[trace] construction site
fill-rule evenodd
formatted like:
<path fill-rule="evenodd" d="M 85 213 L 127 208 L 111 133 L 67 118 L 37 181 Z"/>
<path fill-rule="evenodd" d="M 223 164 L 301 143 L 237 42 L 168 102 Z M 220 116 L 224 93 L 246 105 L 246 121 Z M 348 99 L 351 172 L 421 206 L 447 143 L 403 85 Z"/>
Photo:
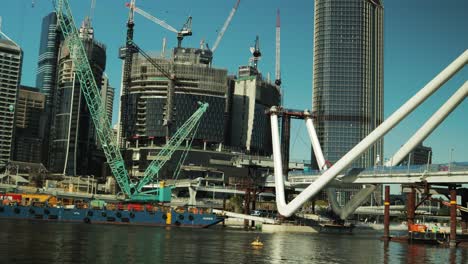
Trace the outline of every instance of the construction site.
<path fill-rule="evenodd" d="M 199 101 L 209 105 L 193 131 L 177 145 L 172 146 L 173 157 L 164 161 L 165 166 L 160 168 L 158 177 L 167 181 L 206 179 L 209 185 L 236 185 L 239 190 L 255 187 L 253 178 L 264 176 L 271 166 L 249 166 L 239 165 L 239 160 L 249 156 L 259 156 L 267 161 L 272 153 L 270 125 L 266 112 L 271 106 L 280 104 L 281 100 L 279 68 L 279 49 L 276 53 L 278 57 L 276 83 L 263 78 L 257 66 L 261 55 L 258 35 L 251 50 L 252 57 L 248 58 L 248 64 L 240 66 L 237 76 L 228 75 L 227 69 L 217 68 L 212 65 L 213 57 L 241 2 L 237 0 L 211 48 L 203 42 L 196 48 L 183 46 L 183 39 L 192 35 L 192 17 L 188 17 L 182 28 L 178 30 L 138 7 L 134 0 L 128 4 L 129 12 L 126 45 L 120 49 L 119 56 L 123 62 L 121 103 L 119 117 L 119 142 L 130 177 L 140 178 L 144 176 L 150 164 L 158 161 L 158 154 L 167 149 L 168 142 L 176 136 L 184 124 L 199 107 Z M 165 38 L 161 51 L 143 51 L 133 40 L 135 24 L 134 17 L 138 14 L 176 34 L 178 44 L 167 55 Z M 277 34 L 279 43 L 279 12 L 278 14 Z M 182 195 L 189 193 L 176 191 Z"/>
<path fill-rule="evenodd" d="M 272 198 L 272 189 L 267 190 L 262 187 L 273 166 L 270 122 L 267 112 L 272 106 L 281 105 L 280 48 L 280 22 L 278 9 L 276 21 L 276 59 L 275 78 L 263 77 L 259 67 L 261 57 L 260 36 L 256 36 L 244 65 L 239 65 L 237 74 L 229 74 L 227 69 L 213 66 L 213 57 L 232 21 L 240 4 L 240 0 L 235 1 L 212 46 L 202 41 L 199 47 L 184 46 L 184 38 L 192 36 L 192 16 L 184 17 L 184 23 L 179 29 L 145 11 L 133 0 L 126 4 L 128 11 L 125 45 L 119 49 L 119 57 L 122 62 L 121 80 L 117 124 L 111 129 L 112 92 L 102 91 L 110 85 L 106 73 L 106 46 L 96 40 L 92 21 L 96 1 L 92 0 L 89 14 L 74 36 L 71 14 L 52 13 L 43 18 L 43 32 L 49 31 L 46 38 L 41 40 L 42 57 L 56 55 L 40 62 L 41 78 L 48 80 L 46 92 L 46 113 L 50 116 L 46 127 L 50 125 L 49 138 L 44 139 L 48 159 L 39 176 L 31 177 L 31 163 L 9 162 L 5 171 L 9 184 L 14 183 L 24 186 L 36 184 L 39 190 L 53 189 L 63 185 L 67 191 L 82 192 L 84 187 L 97 193 L 121 194 L 132 200 L 152 199 L 152 194 L 159 191 L 156 183 L 163 181 L 172 184 L 174 198 L 196 205 L 198 198 L 219 201 L 240 194 L 245 198 L 245 214 L 255 207 L 256 195 L 263 191 Z M 134 39 L 136 25 L 134 16 L 141 16 L 172 33 L 177 40 L 177 47 L 166 47 L 167 39 L 163 38 L 161 50 L 143 50 Z M 84 52 L 80 57 L 73 56 L 79 42 L 83 42 Z M 76 188 L 67 183 L 68 176 L 89 180 L 77 181 Z M 206 186 L 208 190 L 189 191 L 192 184 Z M 56 7 L 60 9 L 68 6 L 68 1 L 59 1 Z M 228 188 L 227 192 L 211 192 L 210 188 Z M 304 164 L 291 165 L 295 169 L 304 170 Z M 53 67 L 49 77 L 44 71 Z M 86 68 L 85 57 L 89 62 L 90 69 Z M 46 64 L 57 59 L 56 65 Z"/>

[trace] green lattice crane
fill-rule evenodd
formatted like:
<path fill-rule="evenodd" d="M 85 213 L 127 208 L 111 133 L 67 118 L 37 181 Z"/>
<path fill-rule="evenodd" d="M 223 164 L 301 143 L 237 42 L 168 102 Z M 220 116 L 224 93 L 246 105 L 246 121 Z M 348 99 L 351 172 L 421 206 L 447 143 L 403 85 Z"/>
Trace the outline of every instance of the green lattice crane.
<path fill-rule="evenodd" d="M 100 141 L 109 165 L 116 180 L 123 193 L 132 200 L 154 200 L 158 198 L 153 195 L 147 195 L 141 191 L 143 186 L 154 180 L 160 170 L 182 143 L 186 139 L 196 130 L 203 115 L 206 111 L 208 107 L 208 103 L 199 103 L 199 108 L 176 132 L 165 146 L 161 149 L 156 158 L 149 166 L 145 172 L 143 178 L 136 184 L 131 183 L 122 157 L 116 140 L 106 113 L 106 110 L 102 102 L 100 93 L 94 77 L 83 45 L 76 28 L 70 6 L 68 0 L 55 0 L 54 5 L 56 10 L 58 23 L 64 38 L 68 40 L 67 43 L 75 69 L 75 74 L 79 79 L 81 90 L 84 96 L 96 130 L 98 138 Z"/>
<path fill-rule="evenodd" d="M 144 176 L 139 182 L 135 189 L 136 193 L 140 193 L 144 185 L 149 183 L 157 176 L 159 171 L 172 156 L 185 139 L 188 138 L 192 131 L 196 131 L 198 125 L 201 118 L 206 111 L 208 107 L 208 103 L 203 103 L 199 102 L 200 107 L 198 109 L 176 132 L 170 139 L 165 146 L 158 154 L 145 171 Z"/>
<path fill-rule="evenodd" d="M 65 39 L 67 39 L 67 45 L 70 52 L 70 56 L 74 64 L 75 74 L 79 80 L 82 93 L 84 96 L 94 124 L 98 138 L 100 141 L 109 165 L 116 180 L 123 193 L 128 196 L 131 196 L 132 192 L 128 174 L 122 157 L 109 121 L 106 112 L 106 110 L 101 100 L 100 92 L 97 85 L 83 45 L 76 27 L 74 21 L 68 0 L 57 0 L 54 1 L 59 27 Z"/>

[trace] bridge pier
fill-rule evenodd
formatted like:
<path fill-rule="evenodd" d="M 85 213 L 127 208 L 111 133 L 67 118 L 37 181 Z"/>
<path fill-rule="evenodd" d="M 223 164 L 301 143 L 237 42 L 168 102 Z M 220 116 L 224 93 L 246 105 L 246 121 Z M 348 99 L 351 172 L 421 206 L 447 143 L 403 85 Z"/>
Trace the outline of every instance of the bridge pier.
<path fill-rule="evenodd" d="M 384 214 L 384 241 L 389 241 L 390 239 L 389 229 L 390 219 L 390 187 L 388 184 L 385 188 Z"/>
<path fill-rule="evenodd" d="M 411 190 L 407 195 L 407 218 L 408 232 L 411 231 L 411 227 L 414 223 L 415 215 L 415 190 L 414 186 L 411 186 Z"/>
<path fill-rule="evenodd" d="M 468 212 L 462 211 L 460 211 L 461 215 L 461 220 L 462 234 L 468 234 Z M 460 204 L 464 207 L 468 207 L 468 189 L 464 188 L 458 190 L 459 194 L 460 194 L 462 199 L 461 200 L 462 204 Z"/>
<path fill-rule="evenodd" d="M 456 196 L 457 198 L 456 190 L 456 186 L 451 186 L 449 187 L 450 195 L 450 241 L 449 243 L 450 247 L 456 247 L 456 231 L 457 221 L 456 217 L 457 209 L 457 201 Z"/>

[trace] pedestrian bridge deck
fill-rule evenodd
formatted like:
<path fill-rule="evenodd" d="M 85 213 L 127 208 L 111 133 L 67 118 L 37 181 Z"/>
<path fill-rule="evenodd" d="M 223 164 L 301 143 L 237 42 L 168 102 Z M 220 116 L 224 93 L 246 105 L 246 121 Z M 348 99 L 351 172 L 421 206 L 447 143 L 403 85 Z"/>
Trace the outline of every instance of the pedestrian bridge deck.
<path fill-rule="evenodd" d="M 449 164 L 420 165 L 416 166 L 396 166 L 392 167 L 378 166 L 374 168 L 361 169 L 357 168 L 351 169 L 335 178 L 331 184 L 338 186 L 343 183 L 366 184 L 406 184 L 427 182 L 431 184 L 463 184 L 468 183 L 468 162 L 458 162 Z M 320 177 L 321 173 L 318 171 L 312 171 L 310 172 L 295 172 L 289 174 L 286 186 L 297 187 L 307 186 Z M 274 177 L 270 175 L 267 179 L 266 184 L 268 186 L 274 187 Z"/>

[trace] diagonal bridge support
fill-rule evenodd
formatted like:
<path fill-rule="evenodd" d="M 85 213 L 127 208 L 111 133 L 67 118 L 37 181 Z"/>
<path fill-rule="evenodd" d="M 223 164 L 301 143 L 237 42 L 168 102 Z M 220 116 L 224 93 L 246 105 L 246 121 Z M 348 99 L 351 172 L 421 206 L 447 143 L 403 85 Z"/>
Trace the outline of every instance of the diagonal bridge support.
<path fill-rule="evenodd" d="M 467 50 L 457 58 L 417 93 L 398 109 L 372 132 L 353 148 L 330 168 L 323 173 L 319 178 L 293 199 L 290 203 L 286 203 L 284 188 L 284 176 L 282 170 L 281 153 L 280 149 L 278 125 L 278 110 L 275 106 L 271 108 L 270 113 L 272 136 L 276 195 L 276 200 L 278 211 L 281 215 L 288 217 L 292 215 L 296 211 L 307 201 L 321 190 L 341 172 L 376 142 L 380 139 L 414 110 L 443 85 L 448 80 L 461 69 L 465 66 L 468 61 L 468 50 Z"/>

